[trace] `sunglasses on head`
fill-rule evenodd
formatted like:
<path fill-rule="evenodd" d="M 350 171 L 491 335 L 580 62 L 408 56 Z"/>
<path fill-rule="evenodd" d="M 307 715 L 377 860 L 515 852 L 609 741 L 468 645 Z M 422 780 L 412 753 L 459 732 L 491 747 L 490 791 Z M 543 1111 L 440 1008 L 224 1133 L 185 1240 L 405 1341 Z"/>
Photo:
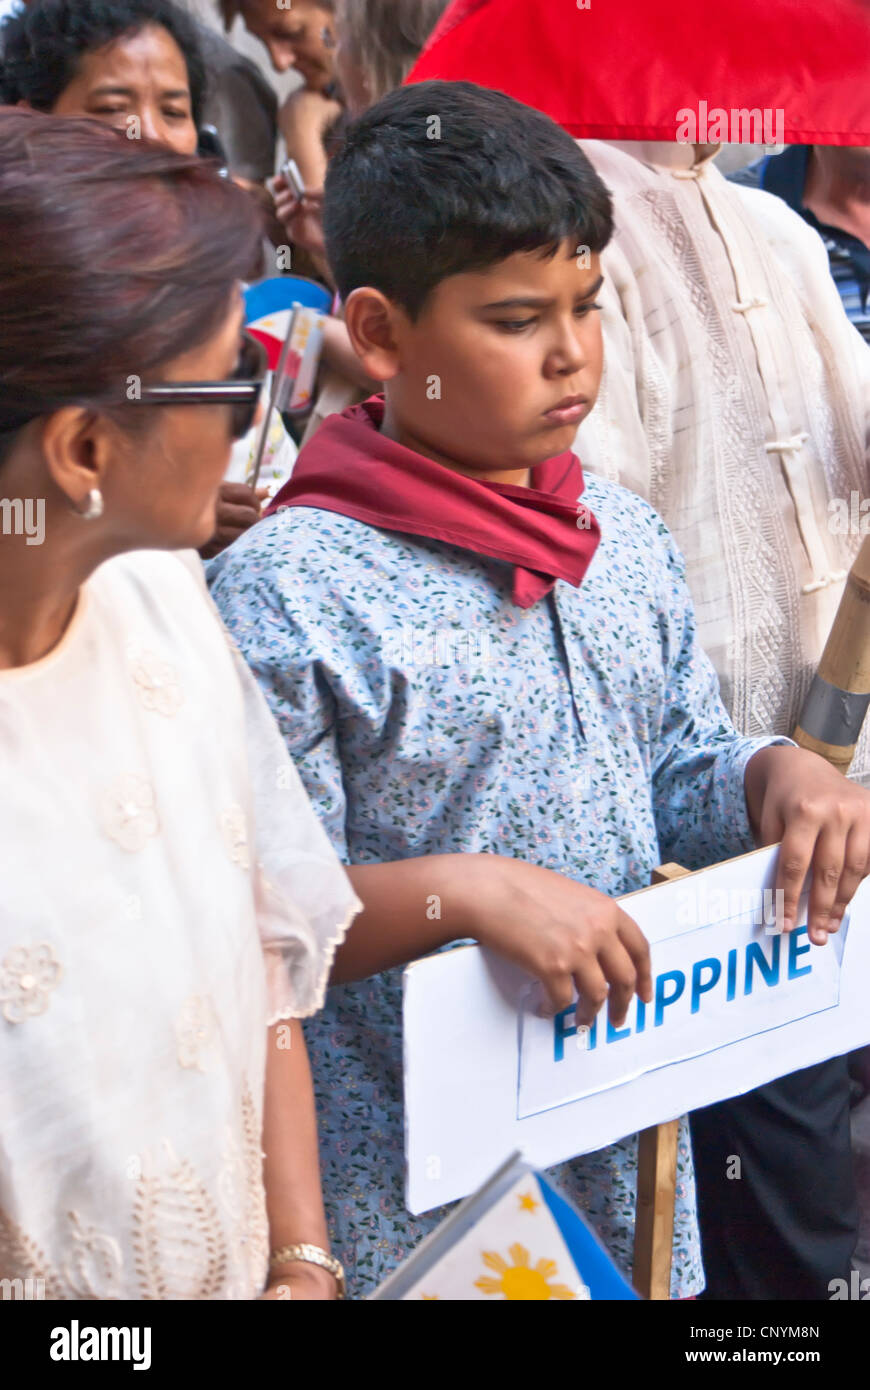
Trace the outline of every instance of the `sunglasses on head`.
<path fill-rule="evenodd" d="M 250 429 L 253 423 L 268 366 L 267 354 L 263 345 L 256 339 L 244 333 L 237 366 L 231 379 L 222 381 L 178 382 L 157 383 L 143 387 L 132 404 L 165 405 L 228 404 L 231 408 L 231 434 L 234 439 L 242 438 Z"/>

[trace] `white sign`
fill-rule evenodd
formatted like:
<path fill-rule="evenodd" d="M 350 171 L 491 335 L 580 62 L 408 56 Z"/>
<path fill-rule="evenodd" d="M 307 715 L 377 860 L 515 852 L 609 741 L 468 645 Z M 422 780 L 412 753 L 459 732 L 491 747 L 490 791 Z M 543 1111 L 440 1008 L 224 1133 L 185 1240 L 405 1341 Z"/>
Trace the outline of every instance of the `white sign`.
<path fill-rule="evenodd" d="M 650 941 L 655 993 L 650 1006 L 633 1001 L 624 1028 L 614 1031 L 603 1010 L 592 1030 L 576 1030 L 572 1008 L 550 1019 L 537 1016 L 540 989 L 528 976 L 477 947 L 461 947 L 419 961 L 406 969 L 404 1006 L 407 1205 L 417 1213 L 472 1192 L 509 1153 L 520 1148 L 535 1167 L 546 1168 L 578 1154 L 596 1150 L 628 1134 L 730 1096 L 870 1041 L 870 1014 L 865 1005 L 870 970 L 870 887 L 863 885 L 839 931 L 825 947 L 814 947 L 807 937 L 805 903 L 796 930 L 786 937 L 777 932 L 771 901 L 777 851 L 775 846 L 624 898 L 621 903 Z"/>

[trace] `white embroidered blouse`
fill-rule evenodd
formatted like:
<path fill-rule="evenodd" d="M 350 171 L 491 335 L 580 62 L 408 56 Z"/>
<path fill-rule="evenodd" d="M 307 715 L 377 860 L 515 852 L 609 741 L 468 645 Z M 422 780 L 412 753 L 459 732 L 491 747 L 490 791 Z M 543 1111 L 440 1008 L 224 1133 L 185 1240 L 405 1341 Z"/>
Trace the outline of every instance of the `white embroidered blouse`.
<path fill-rule="evenodd" d="M 198 560 L 160 552 L 140 552 L 104 563 L 84 585 L 72 623 L 57 648 L 37 663 L 0 674 L 0 1278 L 31 1280 L 30 1291 L 54 1299 L 226 1299 L 255 1297 L 264 1285 L 269 1247 L 260 1159 L 266 1023 L 314 1013 L 322 1002 L 333 953 L 359 905 L 313 811 L 257 686 L 231 644 L 204 589 Z"/>
<path fill-rule="evenodd" d="M 614 196 L 615 236 L 603 254 L 602 322 L 606 360 L 599 402 L 578 433 L 577 450 L 584 466 L 622 483 L 649 500 L 664 519 L 685 558 L 702 643 L 716 667 L 726 704 L 740 732 L 791 734 L 823 648 L 861 535 L 842 520 L 856 516 L 868 489 L 868 440 L 870 436 L 870 349 L 846 318 L 819 236 L 777 197 L 726 182 L 709 158 L 696 161 L 692 145 L 583 143 L 582 147 Z M 870 729 L 865 730 L 851 771 L 870 774 Z"/>

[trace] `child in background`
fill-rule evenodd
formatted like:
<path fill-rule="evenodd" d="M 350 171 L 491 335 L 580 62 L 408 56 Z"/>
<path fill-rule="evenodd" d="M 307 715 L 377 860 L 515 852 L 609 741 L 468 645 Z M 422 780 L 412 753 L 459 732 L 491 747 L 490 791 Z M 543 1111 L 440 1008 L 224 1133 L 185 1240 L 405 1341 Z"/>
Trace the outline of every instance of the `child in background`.
<path fill-rule="evenodd" d="M 662 522 L 644 501 L 603 479 L 585 479 L 569 447 L 598 390 L 603 354 L 595 298 L 601 283 L 598 256 L 612 232 L 608 193 L 572 139 L 548 119 L 500 94 L 461 83 L 429 83 L 398 90 L 353 125 L 326 181 L 326 241 L 352 340 L 367 373 L 386 382 L 385 395 L 329 419 L 301 457 L 272 514 L 212 565 L 213 595 L 266 695 L 312 799 L 342 860 L 365 865 L 466 851 L 479 883 L 480 919 L 505 955 L 522 948 L 497 934 L 502 905 L 486 884 L 487 855 L 540 865 L 541 903 L 527 899 L 530 944 L 550 919 L 553 881 L 577 895 L 571 910 L 598 933 L 558 966 L 550 1006 L 567 1008 L 579 991 L 578 1021 L 590 1020 L 611 989 L 634 989 L 636 956 L 626 943 L 624 914 L 602 924 L 615 896 L 646 886 L 655 864 L 672 858 L 693 869 L 785 837 L 780 874 L 788 930 L 806 870 L 813 865 L 810 938 L 821 946 L 866 869 L 870 797 L 787 740 L 740 738 L 721 704 L 715 673 L 699 646 L 680 559 Z M 411 1217 L 403 1206 L 401 980 L 395 969 L 331 991 L 325 1011 L 307 1029 L 318 1096 L 325 1195 L 333 1238 L 357 1295 L 369 1292 L 444 1214 Z M 636 1181 L 636 1138 L 562 1165 L 557 1174 L 626 1270 L 630 1270 Z M 703 1288 L 690 1148 L 684 1123 L 680 1140 L 672 1295 L 686 1298 Z M 860 873 L 843 869 L 846 837 L 865 847 Z M 420 933 L 410 931 L 396 962 L 419 953 Z M 444 901 L 441 940 L 450 940 L 452 903 Z"/>

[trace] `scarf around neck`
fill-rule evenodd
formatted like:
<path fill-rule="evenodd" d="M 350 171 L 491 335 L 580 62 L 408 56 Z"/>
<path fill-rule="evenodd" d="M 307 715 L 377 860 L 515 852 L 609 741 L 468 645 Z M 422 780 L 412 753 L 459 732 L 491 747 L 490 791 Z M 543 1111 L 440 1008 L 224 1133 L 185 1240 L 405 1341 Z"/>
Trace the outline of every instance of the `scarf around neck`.
<path fill-rule="evenodd" d="M 329 417 L 299 455 L 292 475 L 265 512 L 268 516 L 286 507 L 305 506 L 335 512 L 385 530 L 427 537 L 514 564 L 513 603 L 525 609 L 550 592 L 558 578 L 578 588 L 600 542 L 599 523 L 580 500 L 585 486 L 580 462 L 570 450 L 544 461 L 532 470 L 530 488 L 479 480 L 456 472 L 380 434 L 384 411 L 383 397 L 376 397 Z"/>

